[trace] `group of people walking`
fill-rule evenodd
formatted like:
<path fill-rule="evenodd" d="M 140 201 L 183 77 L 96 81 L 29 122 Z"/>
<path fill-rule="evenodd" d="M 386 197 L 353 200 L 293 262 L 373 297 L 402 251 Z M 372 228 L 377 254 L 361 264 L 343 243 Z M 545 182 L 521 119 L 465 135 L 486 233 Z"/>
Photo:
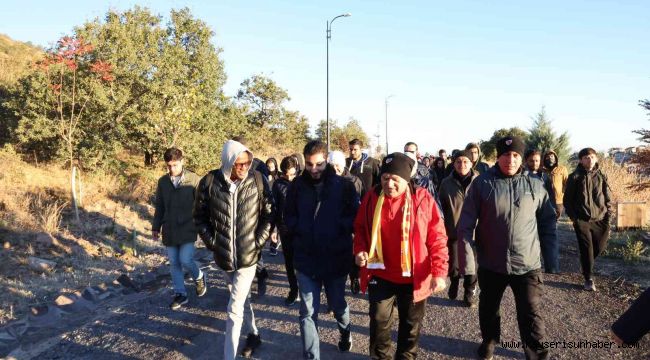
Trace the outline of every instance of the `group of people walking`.
<path fill-rule="evenodd" d="M 462 279 L 464 305 L 478 308 L 482 342 L 477 351 L 480 358 L 490 359 L 500 338 L 500 303 L 506 287 L 510 286 L 514 293 L 519 328 L 527 359 L 548 358 L 548 350 L 541 345 L 546 333 L 540 302 L 543 292 L 543 274 L 560 272 L 556 223 L 564 210 L 575 226 L 585 290 L 597 290 L 592 276 L 594 259 L 606 248 L 611 214 L 611 197 L 605 175 L 598 168 L 596 152 L 589 147 L 580 151 L 578 168 L 569 175 L 553 151 L 544 154 L 528 149 L 520 138 L 507 136 L 497 141 L 497 163 L 491 167 L 480 160 L 479 146 L 470 143 L 463 151 L 454 151 L 448 165 L 443 149 L 432 170 L 414 142 L 406 143 L 404 151 L 388 154 L 380 161 L 362 152 L 363 143 L 356 139 L 349 143 L 349 157 L 338 151 L 328 152 L 327 145 L 318 140 L 308 142 L 301 153 L 284 157 L 278 166 L 276 159 L 263 162 L 255 158 L 242 137 L 229 140 L 223 145 L 220 167 L 201 178 L 184 168 L 182 151 L 172 148 L 163 154 L 169 172 L 160 178 L 156 195 L 156 209 L 152 228 L 154 239 L 161 235 L 168 252 L 175 295 L 171 307 L 175 310 L 188 302 L 181 269 L 185 266 L 196 283 L 197 296 L 203 296 L 207 290 L 206 276 L 191 260 L 197 234 L 213 254 L 216 264 L 224 271 L 229 293 L 223 359 L 235 359 L 242 329 L 247 336 L 241 355 L 249 356 L 262 344 L 250 299 L 251 288 L 257 273 L 258 289 L 267 276 L 260 261 L 263 246 L 272 238 L 271 255 L 281 246 L 290 288 L 284 303 L 291 306 L 300 298 L 299 322 L 304 359 L 319 359 L 318 317 L 322 290 L 339 329 L 338 350 L 349 352 L 354 342 L 345 294 L 349 276 L 351 293 L 367 292 L 371 359 L 414 359 L 428 296 L 447 288 L 446 280 L 449 276 L 448 298 L 456 300 Z M 399 320 L 396 350 L 391 350 L 392 311 L 396 308 Z M 441 165 L 452 169 L 441 179 L 434 177 Z"/>

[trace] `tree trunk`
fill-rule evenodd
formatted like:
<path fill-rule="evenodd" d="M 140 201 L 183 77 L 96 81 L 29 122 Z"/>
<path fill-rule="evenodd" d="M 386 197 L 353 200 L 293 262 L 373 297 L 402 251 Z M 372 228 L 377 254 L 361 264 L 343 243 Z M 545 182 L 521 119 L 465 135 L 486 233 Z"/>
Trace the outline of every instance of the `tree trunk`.
<path fill-rule="evenodd" d="M 75 215 L 75 219 L 78 224 L 80 223 L 79 213 L 76 194 L 76 188 L 75 184 L 76 180 L 76 165 L 71 164 L 71 188 L 72 202 Z"/>
<path fill-rule="evenodd" d="M 154 160 L 154 155 L 153 153 L 149 151 L 145 151 L 144 165 L 147 166 L 153 166 Z"/>

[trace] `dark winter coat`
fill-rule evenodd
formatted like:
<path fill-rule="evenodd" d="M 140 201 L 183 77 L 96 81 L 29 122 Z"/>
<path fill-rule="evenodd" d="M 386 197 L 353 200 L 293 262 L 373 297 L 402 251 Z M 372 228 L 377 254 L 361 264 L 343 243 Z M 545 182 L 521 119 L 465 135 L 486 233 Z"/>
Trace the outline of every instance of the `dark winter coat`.
<path fill-rule="evenodd" d="M 336 174 L 329 164 L 323 175 L 322 188 L 319 193 L 309 173 L 304 173 L 293 181 L 289 188 L 284 209 L 284 219 L 294 248 L 294 263 L 296 270 L 314 279 L 327 280 L 344 276 L 348 274 L 351 266 L 353 222 L 360 202 L 354 186 L 352 182 Z"/>
<path fill-rule="evenodd" d="M 346 158 L 346 169 L 353 175 L 359 178 L 363 185 L 364 193 L 370 190 L 374 186 L 379 184 L 379 180 L 380 162 L 364 153 L 359 161 L 353 161 L 352 158 Z"/>
<path fill-rule="evenodd" d="M 569 175 L 567 182 L 563 201 L 566 213 L 572 221 L 578 220 L 589 221 L 599 221 L 604 219 L 609 222 L 612 214 L 612 202 L 608 182 L 606 177 L 599 168 L 597 163 L 593 171 L 587 171 L 583 166 L 579 164 L 574 172 Z"/>
<path fill-rule="evenodd" d="M 178 188 L 175 188 L 169 175 L 162 176 L 158 181 L 155 200 L 155 211 L 152 226 L 152 231 L 160 231 L 162 227 L 162 241 L 165 246 L 175 246 L 197 241 L 197 230 L 192 220 L 192 211 L 196 188 L 200 180 L 196 174 L 188 170 L 183 170 L 181 181 Z"/>
<path fill-rule="evenodd" d="M 457 226 L 461 213 L 466 194 L 469 188 L 464 189 L 459 181 L 453 173 L 442 181 L 439 192 L 441 205 L 444 216 L 445 229 L 449 240 L 457 240 Z M 479 174 L 476 170 L 471 170 L 471 181 L 474 181 Z"/>
<path fill-rule="evenodd" d="M 288 191 L 289 186 L 291 182 L 283 177 L 278 177 L 273 183 L 272 188 L 272 192 L 274 203 L 275 208 L 274 215 L 274 223 L 277 227 L 280 232 L 281 237 L 287 232 L 283 216 L 284 212 L 285 202 Z"/>
<path fill-rule="evenodd" d="M 457 229 L 460 271 L 464 274 L 473 274 L 476 268 L 470 247 L 475 245 L 479 267 L 498 273 L 519 275 L 541 268 L 540 253 L 540 242 L 554 243 L 556 239 L 556 214 L 548 194 L 540 180 L 525 175 L 522 169 L 511 178 L 502 174 L 498 167 L 494 166 L 476 178 L 469 188 L 462 210 Z"/>

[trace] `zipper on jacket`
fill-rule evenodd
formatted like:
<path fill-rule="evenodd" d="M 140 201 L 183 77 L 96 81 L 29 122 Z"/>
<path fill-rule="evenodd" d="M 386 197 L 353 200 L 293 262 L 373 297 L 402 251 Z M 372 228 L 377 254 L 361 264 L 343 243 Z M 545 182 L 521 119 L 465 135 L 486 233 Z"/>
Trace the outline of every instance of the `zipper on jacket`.
<path fill-rule="evenodd" d="M 510 255 L 512 252 L 514 244 L 514 235 L 513 230 L 514 226 L 514 205 L 513 207 L 514 201 L 513 195 L 514 193 L 513 178 L 509 178 L 508 181 L 510 214 L 510 226 L 509 237 L 508 252 L 506 261 L 507 273 L 511 273 L 512 270 L 510 260 Z"/>
<path fill-rule="evenodd" d="M 231 196 L 232 197 L 231 216 L 231 242 L 233 262 L 233 266 L 234 270 L 238 270 L 237 261 L 236 238 L 236 231 L 235 226 L 236 222 L 235 219 L 237 212 L 237 194 L 239 190 L 239 186 L 238 185 L 234 192 Z M 241 186 L 243 183 L 238 184 Z"/>

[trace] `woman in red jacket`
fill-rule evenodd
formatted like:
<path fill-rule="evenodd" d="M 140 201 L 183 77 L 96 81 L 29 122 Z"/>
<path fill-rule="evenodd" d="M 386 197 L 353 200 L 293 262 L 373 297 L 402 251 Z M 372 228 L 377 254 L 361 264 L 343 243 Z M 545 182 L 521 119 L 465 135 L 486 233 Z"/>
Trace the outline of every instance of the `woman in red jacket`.
<path fill-rule="evenodd" d="M 412 159 L 401 153 L 393 153 L 384 158 L 380 171 L 381 183 L 365 195 L 355 221 L 354 253 L 357 265 L 361 267 L 361 290 L 369 293 L 370 339 L 370 357 L 374 359 L 391 359 L 391 344 L 390 340 L 392 307 L 397 305 L 399 320 L 396 359 L 415 358 L 421 323 L 424 316 L 426 298 L 433 293 L 444 290 L 448 266 L 447 238 L 443 221 L 434 200 L 427 190 L 416 186 L 410 181 L 415 163 Z"/>

